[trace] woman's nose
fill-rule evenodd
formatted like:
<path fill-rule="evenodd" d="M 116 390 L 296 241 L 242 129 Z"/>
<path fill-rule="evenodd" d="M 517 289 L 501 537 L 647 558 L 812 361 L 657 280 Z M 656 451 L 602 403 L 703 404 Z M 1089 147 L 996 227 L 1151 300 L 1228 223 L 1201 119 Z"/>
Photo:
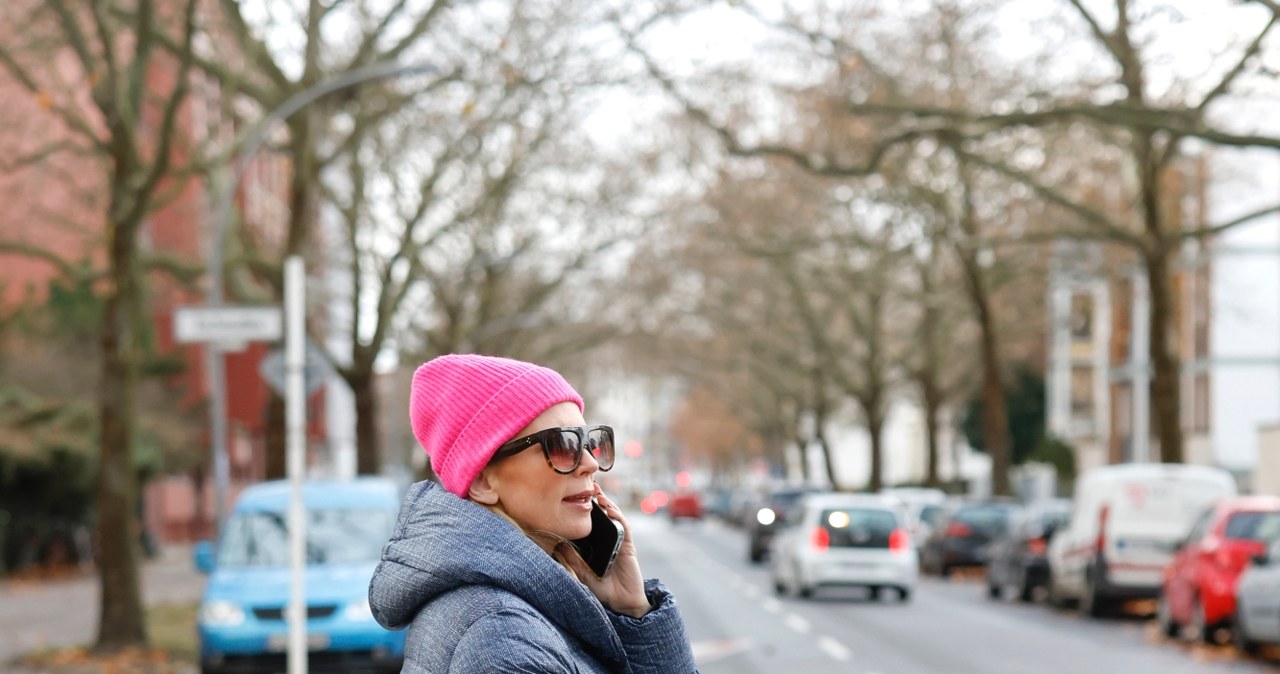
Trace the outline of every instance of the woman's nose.
<path fill-rule="evenodd" d="M 578 473 L 586 475 L 594 474 L 600 469 L 600 465 L 591 450 L 590 445 L 585 445 L 581 447 L 581 458 Z"/>

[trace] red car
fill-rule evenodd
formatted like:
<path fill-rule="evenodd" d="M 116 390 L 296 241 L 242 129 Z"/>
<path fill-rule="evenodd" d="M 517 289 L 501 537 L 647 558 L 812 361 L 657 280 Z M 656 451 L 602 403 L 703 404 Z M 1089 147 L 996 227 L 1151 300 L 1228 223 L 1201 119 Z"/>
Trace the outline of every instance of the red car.
<path fill-rule="evenodd" d="M 1160 631 L 1167 636 L 1178 636 L 1183 626 L 1195 627 L 1195 637 L 1207 641 L 1215 640 L 1219 628 L 1228 626 L 1235 611 L 1237 580 L 1253 556 L 1264 552 L 1265 544 L 1256 537 L 1258 526 L 1268 514 L 1280 511 L 1280 497 L 1252 496 L 1224 499 L 1199 518 L 1165 570 L 1157 615 Z"/>
<path fill-rule="evenodd" d="M 682 492 L 672 496 L 668 507 L 669 516 L 673 522 L 681 518 L 696 519 L 701 519 L 703 515 L 703 507 L 700 495 L 695 492 Z"/>

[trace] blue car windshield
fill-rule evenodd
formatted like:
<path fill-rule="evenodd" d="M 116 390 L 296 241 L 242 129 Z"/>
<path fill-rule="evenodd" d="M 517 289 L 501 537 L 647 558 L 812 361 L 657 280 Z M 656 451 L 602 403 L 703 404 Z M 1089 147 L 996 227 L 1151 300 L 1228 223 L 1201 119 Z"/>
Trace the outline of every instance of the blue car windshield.
<path fill-rule="evenodd" d="M 306 558 L 309 565 L 366 563 L 379 561 L 382 547 L 390 535 L 391 515 L 387 510 L 332 509 L 307 511 L 306 538 Z M 268 512 L 247 512 L 234 515 L 228 522 L 218 561 L 220 567 L 287 567 L 290 562 L 286 513 Z"/>

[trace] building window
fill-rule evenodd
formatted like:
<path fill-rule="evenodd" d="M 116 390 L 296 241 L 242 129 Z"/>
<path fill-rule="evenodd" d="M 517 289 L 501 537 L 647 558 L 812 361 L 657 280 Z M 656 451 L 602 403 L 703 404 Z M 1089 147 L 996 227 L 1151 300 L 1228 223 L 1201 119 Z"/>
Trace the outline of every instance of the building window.
<path fill-rule="evenodd" d="M 1071 415 L 1074 420 L 1078 419 L 1087 420 L 1091 419 L 1093 412 L 1093 368 L 1077 366 L 1072 368 L 1071 375 Z"/>
<path fill-rule="evenodd" d="M 1092 337 L 1092 297 L 1086 294 L 1074 294 L 1071 299 L 1070 323 L 1070 332 L 1073 341 L 1090 341 Z"/>

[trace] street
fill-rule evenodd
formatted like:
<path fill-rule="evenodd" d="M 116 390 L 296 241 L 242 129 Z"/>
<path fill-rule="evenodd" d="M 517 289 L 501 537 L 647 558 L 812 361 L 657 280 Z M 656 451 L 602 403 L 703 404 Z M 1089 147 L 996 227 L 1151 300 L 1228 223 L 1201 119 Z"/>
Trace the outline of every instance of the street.
<path fill-rule="evenodd" d="M 986 598 L 983 584 L 976 579 L 949 581 L 923 577 L 909 604 L 901 604 L 893 597 L 873 603 L 856 589 L 821 589 L 813 600 L 775 597 L 766 566 L 747 563 L 744 534 L 715 521 L 670 523 L 662 516 L 631 515 L 645 576 L 660 578 L 678 596 L 702 674 L 775 674 L 781 672 L 879 674 L 963 674 L 1119 672 L 1157 672 L 1163 674 L 1276 672 L 1275 664 L 1237 659 L 1228 648 L 1193 647 L 1157 639 L 1147 620 L 1139 617 L 1086 621 L 1073 612 Z M 87 643 L 92 639 L 96 617 L 96 578 L 90 576 L 64 582 L 0 586 L 0 663 L 33 648 Z M 190 602 L 198 597 L 205 578 L 192 569 L 188 547 L 174 547 L 144 568 L 144 586 L 149 603 Z"/>
<path fill-rule="evenodd" d="M 665 518 L 636 515 L 632 519 L 645 576 L 659 578 L 678 596 L 702 674 L 770 674 L 780 672 L 882 674 L 995 674 L 1109 672 L 1158 672 L 1166 674 L 1221 672 L 1275 672 L 1275 667 L 1264 662 L 1240 660 L 1227 648 L 1194 647 L 1158 640 L 1144 617 L 1086 621 L 1073 612 L 986 598 L 984 584 L 975 580 L 944 581 L 924 576 L 910 602 L 902 605 L 893 597 L 871 603 L 859 589 L 821 589 L 812 600 L 775 597 L 766 566 L 747 562 L 744 534 L 715 521 L 669 523 Z"/>

